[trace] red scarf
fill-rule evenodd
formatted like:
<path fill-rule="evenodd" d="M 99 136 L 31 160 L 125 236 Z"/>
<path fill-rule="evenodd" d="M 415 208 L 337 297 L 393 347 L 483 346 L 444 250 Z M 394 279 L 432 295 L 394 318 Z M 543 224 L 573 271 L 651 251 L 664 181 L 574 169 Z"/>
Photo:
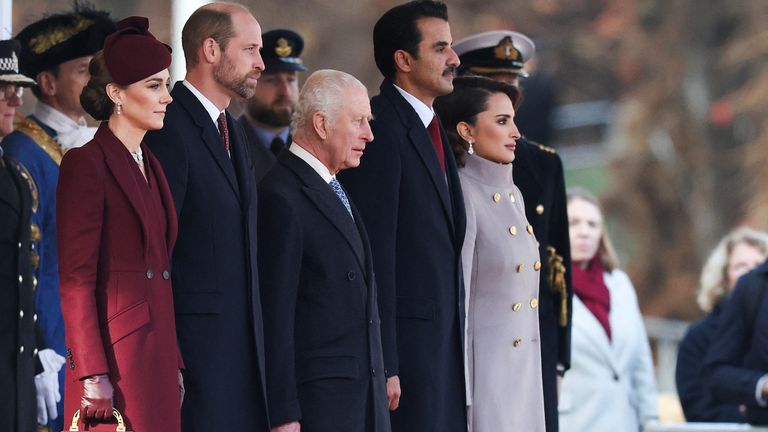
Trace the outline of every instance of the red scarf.
<path fill-rule="evenodd" d="M 599 254 L 596 254 L 590 261 L 586 269 L 582 269 L 579 265 L 572 265 L 572 280 L 574 292 L 591 312 L 603 327 L 610 341 L 611 339 L 611 331 L 609 319 L 610 305 L 610 292 L 605 284 L 603 275 L 604 271 L 603 264 Z"/>

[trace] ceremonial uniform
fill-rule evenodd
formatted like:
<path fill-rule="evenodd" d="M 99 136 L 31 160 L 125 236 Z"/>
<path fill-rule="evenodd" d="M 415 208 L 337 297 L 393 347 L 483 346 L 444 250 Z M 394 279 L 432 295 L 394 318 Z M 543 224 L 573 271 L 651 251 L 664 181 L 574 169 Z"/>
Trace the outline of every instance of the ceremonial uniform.
<path fill-rule="evenodd" d="M 34 307 L 35 280 L 32 274 L 32 264 L 30 260 L 32 249 L 29 226 L 30 216 L 36 205 L 33 193 L 34 187 L 31 177 L 24 167 L 9 157 L 0 157 L 0 389 L 0 430 L 29 432 L 36 430 L 36 410 L 34 377 L 36 373 L 37 361 L 35 322 L 37 318 Z"/>
<path fill-rule="evenodd" d="M 281 117 L 277 113 L 278 108 L 272 105 L 286 102 L 295 105 L 298 94 L 298 72 L 303 72 L 307 70 L 300 58 L 304 44 L 303 38 L 296 32 L 286 29 L 276 29 L 263 33 L 263 48 L 261 53 L 265 68 L 255 94 L 246 103 L 246 112 L 238 120 L 242 127 L 251 152 L 258 183 L 277 161 L 277 156 L 285 149 L 289 147 L 292 141 L 289 126 L 290 119 Z"/>

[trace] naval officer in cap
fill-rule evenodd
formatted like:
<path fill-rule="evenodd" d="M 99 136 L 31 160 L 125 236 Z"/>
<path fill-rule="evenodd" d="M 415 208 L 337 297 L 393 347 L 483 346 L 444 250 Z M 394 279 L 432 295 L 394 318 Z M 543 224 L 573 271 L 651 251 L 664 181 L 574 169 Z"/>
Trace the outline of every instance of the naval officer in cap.
<path fill-rule="evenodd" d="M 276 157 L 283 149 L 288 147 L 291 141 L 290 124 L 299 96 L 299 73 L 307 70 L 300 57 L 304 44 L 303 38 L 295 31 L 284 29 L 276 29 L 264 33 L 262 55 L 265 65 L 265 69 L 253 96 L 246 101 L 245 113 L 238 120 L 245 132 L 251 151 L 258 181 L 276 162 Z"/>
<path fill-rule="evenodd" d="M 518 140 L 513 165 L 513 178 L 524 198 L 526 217 L 532 225 L 539 244 L 539 253 L 544 264 L 540 285 L 539 320 L 541 343 L 542 373 L 546 427 L 547 432 L 558 431 L 557 386 L 559 380 L 570 365 L 570 347 L 572 290 L 570 272 L 570 248 L 563 169 L 561 160 L 553 149 L 530 141 L 523 136 Z M 453 48 L 459 54 L 461 62 L 459 73 L 463 75 L 481 75 L 519 87 L 519 79 L 528 75 L 523 69 L 525 62 L 535 55 L 535 45 L 527 36 L 514 31 L 491 31 L 470 36 L 454 43 Z"/>

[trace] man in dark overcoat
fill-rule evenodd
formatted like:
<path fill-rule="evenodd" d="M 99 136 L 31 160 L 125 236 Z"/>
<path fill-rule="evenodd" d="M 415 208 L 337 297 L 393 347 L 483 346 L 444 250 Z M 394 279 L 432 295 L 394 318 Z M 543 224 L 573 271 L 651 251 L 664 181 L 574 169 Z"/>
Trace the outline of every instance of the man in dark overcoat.
<path fill-rule="evenodd" d="M 273 432 L 339 432 L 390 432 L 390 427 L 381 343 L 380 324 L 371 253 L 362 218 L 335 177 L 340 170 L 357 167 L 367 143 L 373 138 L 369 124 L 371 113 L 366 88 L 350 74 L 332 70 L 321 70 L 309 77 L 301 93 L 296 111 L 293 144 L 279 155 L 277 163 L 259 185 L 259 249 L 271 252 L 259 254 L 259 268 L 264 314 L 268 399 Z"/>
<path fill-rule="evenodd" d="M 186 366 L 184 373 L 186 393 L 182 411 L 182 431 L 268 431 L 265 388 L 263 332 L 257 266 L 256 220 L 257 216 L 256 176 L 242 129 L 225 110 L 233 97 L 247 98 L 252 94 L 264 66 L 259 53 L 262 41 L 260 25 L 245 7 L 230 3 L 212 3 L 201 7 L 190 16 L 182 31 L 182 40 L 187 66 L 186 80 L 176 83 L 172 91 L 173 103 L 168 105 L 163 130 L 149 132 L 144 139 L 160 161 L 167 177 L 178 215 L 179 234 L 173 256 L 172 273 L 178 340 Z"/>
<path fill-rule="evenodd" d="M 444 432 L 465 431 L 467 427 L 463 350 L 465 311 L 460 259 L 466 221 L 463 199 L 455 161 L 447 138 L 432 108 L 434 98 L 452 92 L 458 57 L 451 47 L 452 40 L 445 3 L 430 1 L 415 1 L 392 8 L 381 17 L 374 27 L 374 55 L 378 68 L 385 77 L 378 95 L 371 100 L 374 141 L 366 151 L 359 168 L 343 172 L 341 178 L 360 210 L 370 237 L 382 316 L 382 335 L 393 431 Z"/>

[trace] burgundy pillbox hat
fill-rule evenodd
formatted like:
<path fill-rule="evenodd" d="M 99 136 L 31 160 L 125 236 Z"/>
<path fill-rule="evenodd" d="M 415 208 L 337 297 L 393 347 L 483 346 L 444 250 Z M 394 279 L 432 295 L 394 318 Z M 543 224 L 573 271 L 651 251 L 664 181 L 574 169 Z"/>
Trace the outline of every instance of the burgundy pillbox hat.
<path fill-rule="evenodd" d="M 124 19 L 117 23 L 117 31 L 108 36 L 104 43 L 104 57 L 106 66 L 116 84 L 121 85 L 129 85 L 168 68 L 171 62 L 171 48 L 167 45 L 160 42 L 148 31 L 150 21 L 145 17 L 133 16 Z"/>

